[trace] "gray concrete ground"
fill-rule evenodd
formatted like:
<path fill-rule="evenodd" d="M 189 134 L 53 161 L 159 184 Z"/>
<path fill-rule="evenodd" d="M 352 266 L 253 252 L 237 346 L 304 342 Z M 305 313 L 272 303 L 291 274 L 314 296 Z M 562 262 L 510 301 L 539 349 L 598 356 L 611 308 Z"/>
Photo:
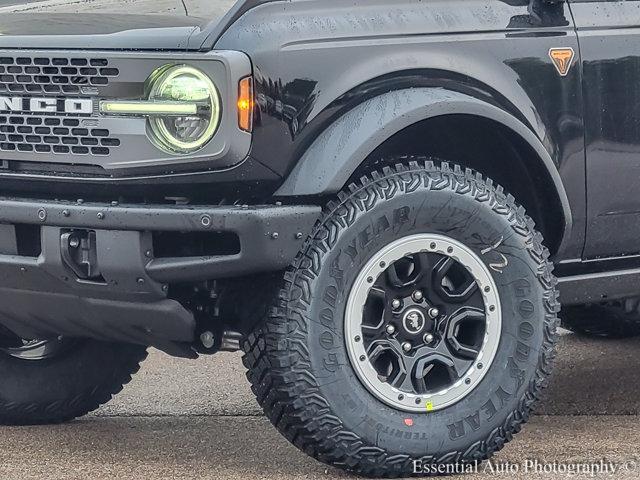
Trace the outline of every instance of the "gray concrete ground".
<path fill-rule="evenodd" d="M 195 361 L 174 359 L 154 351 L 137 376 L 115 400 L 90 416 L 63 426 L 0 428 L 0 479 L 142 478 L 297 479 L 348 478 L 345 474 L 311 460 L 288 444 L 262 416 L 245 380 L 239 354 L 225 353 Z M 564 335 L 561 342 L 556 372 L 545 403 L 523 432 L 497 456 L 492 466 L 496 469 L 512 463 L 521 472 L 493 474 L 489 468 L 472 478 L 530 478 L 522 461 L 529 459 L 552 465 L 556 461 L 561 465 L 598 461 L 606 458 L 620 468 L 612 477 L 640 479 L 640 470 L 635 470 L 640 440 L 640 401 L 635 399 L 640 377 L 640 339 L 618 341 L 587 340 L 571 335 Z M 533 475 L 545 479 L 568 478 L 566 474 Z"/>

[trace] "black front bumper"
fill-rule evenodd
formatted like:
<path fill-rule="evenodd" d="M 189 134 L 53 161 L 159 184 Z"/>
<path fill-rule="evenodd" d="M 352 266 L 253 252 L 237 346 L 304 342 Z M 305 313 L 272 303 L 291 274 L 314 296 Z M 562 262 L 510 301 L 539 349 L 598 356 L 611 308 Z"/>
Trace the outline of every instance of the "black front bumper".
<path fill-rule="evenodd" d="M 281 270 L 292 261 L 320 214 L 320 206 L 242 206 L 220 207 L 196 206 L 157 206 L 47 202 L 0 198 L 0 323 L 25 338 L 45 338 L 58 335 L 76 336 L 153 345 L 167 350 L 172 343 L 193 341 L 195 322 L 193 314 L 177 301 L 169 298 L 168 284 L 235 277 L 256 273 Z M 172 256 L 164 254 L 162 258 L 155 257 L 153 235 L 160 232 L 230 232 L 239 239 L 239 251 L 226 255 Z M 82 278 L 69 265 L 62 239 L 70 231 L 91 232 L 95 240 L 93 258 L 100 273 L 99 280 Z M 26 224 L 30 232 L 37 232 L 40 248 L 37 255 L 20 252 L 18 231 Z"/>

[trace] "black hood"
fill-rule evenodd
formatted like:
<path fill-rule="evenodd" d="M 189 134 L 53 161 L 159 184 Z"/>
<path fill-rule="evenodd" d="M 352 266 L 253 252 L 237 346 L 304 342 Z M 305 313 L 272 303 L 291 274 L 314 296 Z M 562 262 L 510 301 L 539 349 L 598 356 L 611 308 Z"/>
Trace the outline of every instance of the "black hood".
<path fill-rule="evenodd" d="M 110 14 L 52 14 L 30 13 L 13 13 L 0 15 L 0 48 L 25 49 L 96 49 L 157 50 L 181 50 L 196 49 L 200 47 L 201 41 L 190 46 L 190 39 L 194 36 L 199 36 L 211 21 L 187 16 Z"/>
<path fill-rule="evenodd" d="M 0 49 L 86 49 L 105 50 L 110 49 L 133 50 L 211 50 L 225 30 L 251 9 L 272 2 L 280 2 L 285 5 L 292 0 L 238 0 L 229 4 L 228 8 L 221 4 L 216 8 L 200 10 L 196 9 L 195 13 L 204 18 L 176 15 L 125 14 L 99 13 L 71 13 L 57 14 L 35 13 L 4 13 L 5 7 L 0 15 Z"/>

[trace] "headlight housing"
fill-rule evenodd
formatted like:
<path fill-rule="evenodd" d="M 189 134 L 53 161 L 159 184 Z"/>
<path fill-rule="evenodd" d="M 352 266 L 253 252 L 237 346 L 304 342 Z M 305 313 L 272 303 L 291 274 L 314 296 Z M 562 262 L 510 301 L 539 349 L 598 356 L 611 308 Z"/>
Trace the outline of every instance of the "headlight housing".
<path fill-rule="evenodd" d="M 210 78 L 198 69 L 185 65 L 176 65 L 160 68 L 150 77 L 148 100 L 163 105 L 162 114 L 149 116 L 148 121 L 150 136 L 157 147 L 170 153 L 186 154 L 201 149 L 215 135 L 221 120 L 221 106 L 219 92 Z"/>

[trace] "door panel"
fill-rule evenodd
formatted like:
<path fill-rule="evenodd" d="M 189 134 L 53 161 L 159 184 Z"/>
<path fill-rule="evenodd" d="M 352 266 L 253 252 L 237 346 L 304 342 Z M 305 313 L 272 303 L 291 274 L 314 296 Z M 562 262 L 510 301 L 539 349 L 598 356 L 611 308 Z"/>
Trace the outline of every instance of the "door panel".
<path fill-rule="evenodd" d="M 578 32 L 582 60 L 587 176 L 587 238 L 584 256 L 590 258 L 640 253 L 640 1 L 632 0 L 622 2 L 590 1 L 574 1 L 570 4 Z"/>

